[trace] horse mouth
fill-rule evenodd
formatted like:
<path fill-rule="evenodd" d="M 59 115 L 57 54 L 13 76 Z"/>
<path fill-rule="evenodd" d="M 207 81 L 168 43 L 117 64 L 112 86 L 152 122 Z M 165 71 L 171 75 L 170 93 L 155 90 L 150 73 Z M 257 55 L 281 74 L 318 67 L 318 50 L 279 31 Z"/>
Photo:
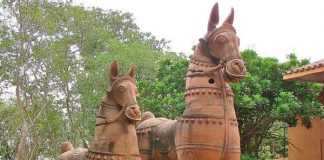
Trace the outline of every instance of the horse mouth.
<path fill-rule="evenodd" d="M 137 105 L 130 105 L 132 106 L 128 106 L 125 111 L 125 114 L 127 118 L 133 121 L 140 121 L 141 119 L 141 114 L 140 107 Z"/>

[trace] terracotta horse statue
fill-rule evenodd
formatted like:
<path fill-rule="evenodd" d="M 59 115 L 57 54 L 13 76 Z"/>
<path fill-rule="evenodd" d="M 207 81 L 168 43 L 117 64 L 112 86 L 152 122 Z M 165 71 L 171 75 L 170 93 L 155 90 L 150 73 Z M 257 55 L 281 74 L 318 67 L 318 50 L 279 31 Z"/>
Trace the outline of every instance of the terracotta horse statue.
<path fill-rule="evenodd" d="M 237 82 L 245 77 L 246 68 L 239 51 L 239 39 L 233 26 L 234 14 L 233 8 L 229 15 L 221 26 L 217 27 L 219 20 L 218 4 L 215 4 L 211 12 L 208 25 L 208 32 L 200 41 L 194 52 L 186 77 L 185 101 L 186 107 L 184 113 L 176 120 L 170 120 L 163 118 L 154 118 L 153 114 L 148 112 L 144 113 L 142 122 L 137 126 L 137 132 L 142 160 L 220 160 L 240 160 L 240 138 L 236 116 L 234 108 L 233 99 L 234 94 L 229 85 L 230 82 Z"/>
<path fill-rule="evenodd" d="M 109 77 L 110 81 L 110 85 L 102 98 L 100 109 L 97 115 L 95 133 L 93 141 L 93 145 L 89 150 L 80 148 L 74 149 L 70 142 L 63 143 L 61 149 L 61 155 L 57 156 L 59 160 L 81 160 L 85 159 L 94 160 L 140 160 L 140 157 L 135 127 L 135 122 L 141 120 L 141 115 L 140 108 L 136 99 L 137 89 L 134 77 L 135 73 L 134 64 L 130 68 L 127 75 L 120 77 L 118 73 L 118 69 L 116 61 L 111 64 Z"/>

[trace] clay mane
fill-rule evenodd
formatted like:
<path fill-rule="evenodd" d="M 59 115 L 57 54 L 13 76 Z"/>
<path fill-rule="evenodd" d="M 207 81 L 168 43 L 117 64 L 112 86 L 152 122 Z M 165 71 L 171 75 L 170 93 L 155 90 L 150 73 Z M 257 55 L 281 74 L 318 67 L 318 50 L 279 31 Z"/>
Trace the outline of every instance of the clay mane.
<path fill-rule="evenodd" d="M 87 159 L 94 160 L 109 160 L 113 159 L 118 160 L 122 159 L 140 160 L 138 144 L 135 127 L 135 122 L 141 119 L 141 114 L 139 106 L 136 99 L 137 87 L 134 78 L 135 72 L 134 65 L 131 66 L 126 76 L 120 77 L 118 73 L 118 69 L 116 61 L 111 64 L 109 76 L 110 85 L 102 98 L 101 105 L 97 115 L 95 133 L 93 141 L 93 145 L 89 150 L 81 148 L 74 149 L 70 142 L 63 142 L 61 149 L 61 155 L 57 156 L 59 160 L 77 160 Z"/>
<path fill-rule="evenodd" d="M 234 11 L 232 8 L 229 15 L 220 27 L 216 27 L 219 22 L 218 4 L 215 4 L 211 12 L 207 29 L 207 34 L 201 39 L 195 51 L 189 66 L 186 80 L 185 101 L 186 107 L 184 113 L 176 120 L 170 120 L 163 118 L 155 118 L 149 113 L 144 113 L 142 117 L 149 117 L 148 119 L 140 123 L 137 128 L 140 149 L 142 160 L 177 160 L 200 160 L 231 159 L 240 160 L 240 139 L 233 101 L 234 94 L 229 85 L 230 82 L 237 82 L 245 76 L 246 69 L 239 51 L 239 40 L 233 27 L 234 15 Z"/>

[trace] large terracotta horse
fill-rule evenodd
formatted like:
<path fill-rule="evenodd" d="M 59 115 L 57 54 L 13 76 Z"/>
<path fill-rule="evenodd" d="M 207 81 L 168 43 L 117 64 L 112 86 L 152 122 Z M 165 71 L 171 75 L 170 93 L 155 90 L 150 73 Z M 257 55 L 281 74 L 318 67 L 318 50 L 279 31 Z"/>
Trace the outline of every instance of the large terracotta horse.
<path fill-rule="evenodd" d="M 80 160 L 84 159 L 95 160 L 140 160 L 140 157 L 135 127 L 135 122 L 141 119 L 141 115 L 140 108 L 137 102 L 136 97 L 137 89 L 134 78 L 134 65 L 132 65 L 126 76 L 120 77 L 118 73 L 118 68 L 115 60 L 111 65 L 109 77 L 110 81 L 110 85 L 106 92 L 102 98 L 100 109 L 97 115 L 95 133 L 93 141 L 93 145 L 89 150 L 80 148 L 74 149 L 70 142 L 63 143 L 61 150 L 61 155 L 57 158 L 60 160 L 76 159 Z"/>
<path fill-rule="evenodd" d="M 144 113 L 142 122 L 138 125 L 137 130 L 140 151 L 143 160 L 221 160 L 227 159 L 240 160 L 240 139 L 237 121 L 233 103 L 233 92 L 228 84 L 231 82 L 236 82 L 245 77 L 246 68 L 239 51 L 239 39 L 233 26 L 234 14 L 233 8 L 229 15 L 221 26 L 217 27 L 219 20 L 218 4 L 215 4 L 211 12 L 208 27 L 208 31 L 204 38 L 200 39 L 200 43 L 195 50 L 190 64 L 188 70 L 186 81 L 185 100 L 186 107 L 184 113 L 176 120 L 170 120 L 162 118 L 154 118 L 153 114 L 148 112 Z"/>

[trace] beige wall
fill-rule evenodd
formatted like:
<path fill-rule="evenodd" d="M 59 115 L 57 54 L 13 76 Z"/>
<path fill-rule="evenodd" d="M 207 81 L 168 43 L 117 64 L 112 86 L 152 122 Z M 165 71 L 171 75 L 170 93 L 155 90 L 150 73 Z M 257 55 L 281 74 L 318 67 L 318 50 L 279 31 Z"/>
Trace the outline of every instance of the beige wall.
<path fill-rule="evenodd" d="M 324 135 L 324 119 L 321 120 L 318 116 L 312 120 L 312 128 L 308 129 L 300 125 L 300 119 L 297 127 L 288 128 L 288 141 L 292 144 L 289 144 L 288 149 L 288 156 L 289 160 L 324 160 L 324 151 L 324 147 L 322 144 L 323 139 Z"/>

